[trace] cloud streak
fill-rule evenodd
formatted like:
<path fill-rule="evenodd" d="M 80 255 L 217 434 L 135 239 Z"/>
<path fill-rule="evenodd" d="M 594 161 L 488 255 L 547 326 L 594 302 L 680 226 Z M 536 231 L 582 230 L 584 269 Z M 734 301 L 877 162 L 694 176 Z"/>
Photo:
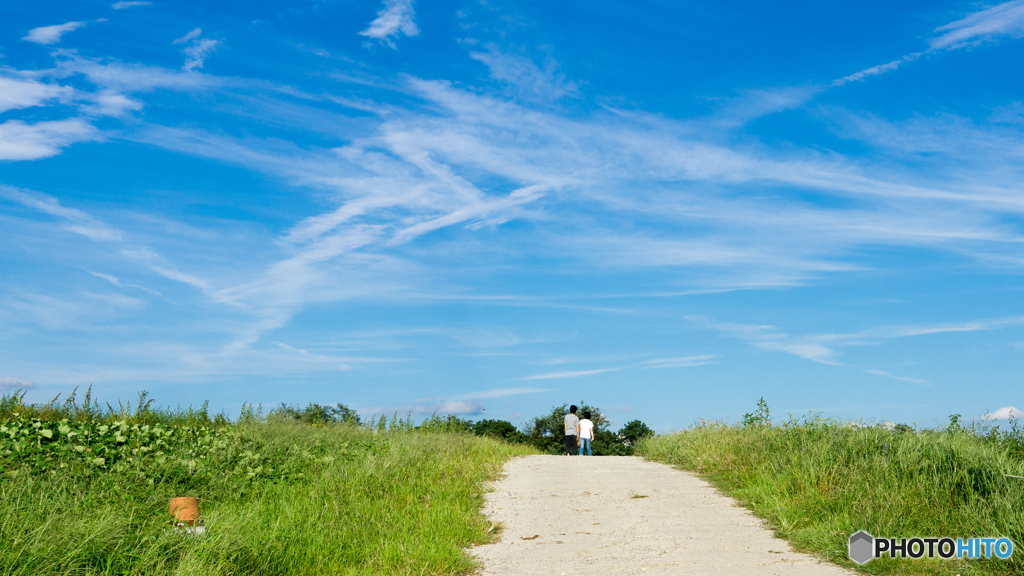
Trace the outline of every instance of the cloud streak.
<path fill-rule="evenodd" d="M 86 25 L 86 22 L 80 21 L 73 21 L 62 24 L 40 27 L 30 30 L 23 40 L 43 45 L 58 43 L 61 39 L 63 35 Z"/>
<path fill-rule="evenodd" d="M 370 22 L 369 26 L 358 34 L 370 38 L 374 38 L 393 49 L 397 48 L 394 40 L 401 35 L 412 37 L 419 35 L 419 30 L 415 22 L 414 0 L 386 0 L 374 20 Z"/>
<path fill-rule="evenodd" d="M 62 149 L 74 143 L 93 140 L 99 136 L 98 131 L 88 122 L 80 118 L 71 118 L 66 120 L 46 121 L 29 124 L 19 120 L 8 120 L 0 125 L 0 160 L 24 161 L 51 157 L 60 153 Z"/>
<path fill-rule="evenodd" d="M 915 52 L 885 64 L 877 65 L 833 81 L 832 85 L 837 86 L 893 71 L 905 63 L 912 62 L 926 55 L 942 51 L 955 50 L 997 41 L 1004 38 L 1018 39 L 1024 36 L 1024 0 L 1013 0 L 982 11 L 971 14 L 964 18 L 934 29 L 935 36 L 928 40 L 929 48 L 924 51 Z"/>
<path fill-rule="evenodd" d="M 520 378 L 517 380 L 541 380 L 556 379 L 575 378 L 594 375 L 621 370 L 621 367 L 612 367 L 614 368 L 595 369 L 591 370 L 565 371 L 540 374 Z"/>
<path fill-rule="evenodd" d="M 899 376 L 883 370 L 866 369 L 864 372 L 875 375 L 906 382 L 917 384 L 928 384 L 927 380 L 906 376 Z"/>
<path fill-rule="evenodd" d="M 940 35 L 928 41 L 932 50 L 953 50 L 996 40 L 1001 37 L 1020 38 L 1024 35 L 1024 0 L 1013 0 L 970 15 L 962 19 L 940 27 L 935 30 Z"/>
<path fill-rule="evenodd" d="M 76 93 L 71 87 L 52 84 L 45 84 L 33 79 L 8 77 L 0 76 L 0 113 L 15 109 L 20 109 L 44 105 L 50 101 L 58 99 L 67 100 Z"/>

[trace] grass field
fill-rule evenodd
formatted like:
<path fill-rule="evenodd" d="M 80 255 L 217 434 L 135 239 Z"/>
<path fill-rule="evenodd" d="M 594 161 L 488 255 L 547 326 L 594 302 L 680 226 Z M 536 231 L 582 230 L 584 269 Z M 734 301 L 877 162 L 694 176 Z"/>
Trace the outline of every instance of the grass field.
<path fill-rule="evenodd" d="M 480 514 L 483 482 L 496 476 L 506 458 L 533 450 L 492 439 L 445 431 L 445 421 L 436 419 L 419 428 L 399 419 L 370 426 L 302 423 L 290 418 L 264 418 L 248 410 L 237 423 L 206 415 L 205 410 L 151 411 L 144 402 L 134 409 L 86 407 L 79 405 L 24 406 L 8 395 L 0 405 L 0 575 L 171 574 L 191 575 L 462 574 L 474 568 L 463 547 L 487 541 L 490 525 Z M 198 496 L 207 532 L 202 536 L 188 536 L 170 527 L 168 499 L 181 495 Z"/>
<path fill-rule="evenodd" d="M 734 426 L 703 422 L 686 430 L 641 441 L 637 452 L 644 457 L 701 473 L 711 483 L 752 510 L 799 550 L 814 553 L 831 561 L 872 574 L 1024 574 L 1024 492 L 1024 480 L 1008 477 L 1004 474 L 1024 476 L 1024 447 L 1019 429 L 1004 432 L 963 428 L 954 419 L 949 427 L 939 430 L 914 430 L 907 428 L 866 427 L 817 418 L 793 419 L 782 425 L 768 425 L 766 409 L 762 417 Z M 954 538 L 1007 536 L 1018 546 L 1010 560 L 923 560 L 882 558 L 859 567 L 847 558 L 847 537 L 862 528 L 877 537 L 950 536 Z"/>

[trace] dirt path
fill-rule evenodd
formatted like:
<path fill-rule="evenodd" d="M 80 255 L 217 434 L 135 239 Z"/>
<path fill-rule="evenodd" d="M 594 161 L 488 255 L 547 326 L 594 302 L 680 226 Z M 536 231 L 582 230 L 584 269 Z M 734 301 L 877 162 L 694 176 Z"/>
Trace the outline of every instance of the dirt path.
<path fill-rule="evenodd" d="M 511 576 L 655 574 L 828 576 L 851 576 L 854 572 L 821 562 L 809 555 L 793 553 L 785 541 L 774 538 L 761 521 L 694 475 L 634 457 L 592 457 L 532 456 L 513 460 L 505 466 L 506 477 L 488 494 L 484 514 L 504 527 L 499 542 L 471 550 L 484 563 L 483 575 Z"/>

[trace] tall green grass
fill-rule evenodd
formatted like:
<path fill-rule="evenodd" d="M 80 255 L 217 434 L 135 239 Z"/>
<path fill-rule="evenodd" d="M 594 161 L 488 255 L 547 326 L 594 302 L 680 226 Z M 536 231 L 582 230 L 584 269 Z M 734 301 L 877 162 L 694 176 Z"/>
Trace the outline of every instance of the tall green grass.
<path fill-rule="evenodd" d="M 264 417 L 250 410 L 240 423 L 211 417 L 201 410 L 158 411 L 137 409 L 27 406 L 7 397 L 0 401 L 0 575 L 175 574 L 187 575 L 462 574 L 476 568 L 463 548 L 487 541 L 492 526 L 481 516 L 483 482 L 496 477 L 504 460 L 531 449 L 473 435 L 447 432 L 442 418 L 415 427 L 410 420 L 375 421 L 372 428 L 350 424 L 305 424 L 289 418 Z M 206 532 L 194 537 L 172 527 L 168 513 L 169 498 L 183 495 L 199 497 Z"/>
<path fill-rule="evenodd" d="M 790 541 L 796 548 L 872 574 L 1024 574 L 1024 481 L 1004 475 L 1024 476 L 1020 431 L 1006 432 L 961 428 L 955 419 L 947 429 L 935 430 L 886 429 L 808 417 L 776 427 L 752 418 L 747 426 L 702 422 L 686 430 L 641 441 L 637 451 L 644 457 L 701 473 L 711 483 L 767 521 L 779 536 Z M 949 536 L 955 538 L 1002 536 L 1010 537 L 1017 547 L 1011 560 L 946 560 L 880 559 L 859 568 L 847 558 L 848 536 L 863 528 L 876 537 Z"/>

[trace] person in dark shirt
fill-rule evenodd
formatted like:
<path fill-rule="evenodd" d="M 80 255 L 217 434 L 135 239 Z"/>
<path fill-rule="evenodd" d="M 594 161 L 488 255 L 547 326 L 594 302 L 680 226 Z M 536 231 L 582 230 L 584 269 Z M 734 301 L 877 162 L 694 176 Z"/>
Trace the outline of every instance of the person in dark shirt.
<path fill-rule="evenodd" d="M 578 435 L 579 419 L 576 415 L 577 410 L 577 406 L 573 405 L 570 408 L 570 413 L 564 417 L 565 437 L 565 445 L 566 455 L 570 456 L 576 454 Z"/>

